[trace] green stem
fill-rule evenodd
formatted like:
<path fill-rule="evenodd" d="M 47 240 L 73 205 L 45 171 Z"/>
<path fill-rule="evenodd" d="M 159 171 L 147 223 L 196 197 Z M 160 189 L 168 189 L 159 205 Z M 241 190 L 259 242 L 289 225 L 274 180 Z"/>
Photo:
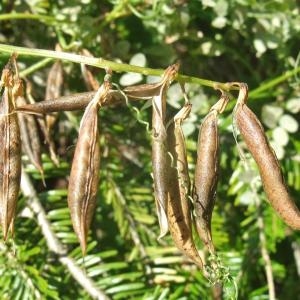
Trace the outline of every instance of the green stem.
<path fill-rule="evenodd" d="M 33 49 L 2 44 L 0 44 L 0 51 L 12 54 L 13 53 L 18 53 L 19 55 L 45 57 L 54 59 L 58 59 L 94 66 L 100 68 L 106 69 L 110 69 L 117 72 L 127 72 L 140 73 L 146 75 L 160 76 L 164 73 L 164 69 L 156 69 L 148 68 L 110 61 L 102 58 L 87 57 L 85 56 L 69 53 L 59 51 L 55 51 L 40 49 Z M 178 81 L 188 83 L 193 83 L 215 88 L 216 86 L 227 91 L 237 89 L 236 87 L 231 87 L 227 84 L 195 77 L 187 76 L 178 74 L 177 79 Z"/>
<path fill-rule="evenodd" d="M 296 74 L 300 72 L 300 67 L 298 67 L 291 70 L 290 70 L 281 75 L 266 82 L 261 84 L 260 86 L 253 90 L 249 93 L 249 97 L 253 97 L 254 98 L 256 97 L 263 92 L 272 88 L 285 81 L 289 78 L 296 75 Z"/>
<path fill-rule="evenodd" d="M 89 57 L 65 52 L 40 49 L 33 49 L 2 44 L 0 44 L 0 51 L 6 52 L 11 54 L 15 52 L 21 55 L 28 56 L 45 57 L 49 59 L 59 59 L 93 66 L 105 69 L 110 69 L 117 72 L 128 72 L 139 73 L 146 75 L 160 76 L 164 73 L 164 69 L 155 69 L 114 62 L 100 58 Z M 249 96 L 255 98 L 264 91 L 268 90 L 281 83 L 300 72 L 300 67 L 288 71 L 284 74 L 264 83 L 260 86 L 249 93 Z M 233 87 L 228 84 L 185 75 L 178 74 L 177 80 L 183 83 L 193 83 L 214 88 L 217 87 L 226 91 L 239 89 L 237 87 Z M 33 70 L 28 71 L 24 71 L 25 75 Z"/>
<path fill-rule="evenodd" d="M 53 60 L 52 58 L 46 58 L 32 65 L 26 69 L 20 72 L 20 76 L 23 77 L 25 77 L 30 74 L 45 66 Z"/>
<path fill-rule="evenodd" d="M 54 17 L 42 15 L 26 13 L 11 13 L 7 14 L 1 14 L 0 17 L 0 21 L 10 20 L 21 19 L 25 19 L 36 20 L 47 23 L 51 23 L 58 22 Z"/>

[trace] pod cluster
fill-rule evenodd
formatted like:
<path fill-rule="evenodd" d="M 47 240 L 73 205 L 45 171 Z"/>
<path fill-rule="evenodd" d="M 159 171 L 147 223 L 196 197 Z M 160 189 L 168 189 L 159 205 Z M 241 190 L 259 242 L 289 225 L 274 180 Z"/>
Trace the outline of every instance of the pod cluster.
<path fill-rule="evenodd" d="M 0 177 L 0 216 L 3 238 L 6 240 L 10 231 L 12 235 L 14 231 L 14 222 L 16 209 L 20 186 L 21 172 L 21 157 L 23 152 L 27 155 L 29 160 L 41 174 L 42 179 L 44 183 L 44 174 L 41 157 L 42 151 L 42 143 L 40 137 L 40 131 L 44 132 L 44 138 L 54 162 L 58 165 L 58 160 L 55 153 L 51 136 L 49 132 L 50 128 L 46 124 L 46 117 L 41 116 L 38 118 L 30 114 L 17 114 L 16 110 L 18 106 L 28 105 L 28 101 L 32 102 L 31 87 L 29 81 L 26 85 L 26 96 L 25 98 L 24 86 L 22 81 L 19 77 L 16 59 L 16 55 L 13 55 L 3 70 L 1 77 L 0 88 L 1 93 L 0 112 Z M 55 90 L 59 89 L 63 81 L 58 82 L 57 77 L 62 78 L 62 67 L 59 71 L 55 62 L 55 70 L 51 69 L 49 73 L 48 80 L 47 90 L 52 89 L 52 93 L 48 92 L 48 95 L 53 95 L 58 96 Z M 50 84 L 49 79 L 56 77 L 55 84 Z"/>
<path fill-rule="evenodd" d="M 50 71 L 48 81 L 52 89 L 48 90 L 46 100 L 34 104 L 30 96 L 30 85 L 27 83 L 27 98 L 22 95 L 22 83 L 18 76 L 15 57 L 13 56 L 3 71 L 1 80 L 0 127 L 1 146 L 0 151 L 0 220 L 4 239 L 6 239 L 9 231 L 13 232 L 13 227 L 21 177 L 21 146 L 34 166 L 38 169 L 43 178 L 44 173 L 41 161 L 41 146 L 37 126 L 44 134 L 44 138 L 49 147 L 49 151 L 54 162 L 58 163 L 50 133 L 56 118 L 55 114 L 37 118 L 32 113 L 44 115 L 59 111 L 85 109 L 81 121 L 69 179 L 68 196 L 68 203 L 74 230 L 79 240 L 83 254 L 85 253 L 88 233 L 96 205 L 99 182 L 100 156 L 99 129 L 99 109 L 103 106 L 113 105 L 124 102 L 127 97 L 131 100 L 150 100 L 152 104 L 152 158 L 155 204 L 160 230 L 158 239 L 162 238 L 169 232 L 177 248 L 202 269 L 203 263 L 195 242 L 196 235 L 203 243 L 211 255 L 215 253 L 211 228 L 211 220 L 215 203 L 219 170 L 219 140 L 218 119 L 229 101 L 227 94 L 223 91 L 219 100 L 210 110 L 200 125 L 195 166 L 194 182 L 191 184 L 184 136 L 181 125 L 191 112 L 191 105 L 185 96 L 185 104 L 171 119 L 167 120 L 167 92 L 171 83 L 177 76 L 179 65 L 175 64 L 166 69 L 162 78 L 158 83 L 133 86 L 125 88 L 122 92 L 113 89 L 108 75 L 101 86 L 92 81 L 96 91 L 53 100 L 48 98 L 60 96 L 59 90 L 63 82 L 61 63 L 56 62 Z M 287 225 L 295 229 L 300 229 L 300 212 L 289 194 L 283 178 L 278 160 L 269 143 L 259 120 L 246 104 L 248 93 L 247 85 L 242 83 L 229 83 L 228 87 L 239 86 L 239 95 L 233 114 L 234 122 L 258 166 L 266 196 L 274 209 Z M 86 70 L 87 79 L 92 75 Z"/>

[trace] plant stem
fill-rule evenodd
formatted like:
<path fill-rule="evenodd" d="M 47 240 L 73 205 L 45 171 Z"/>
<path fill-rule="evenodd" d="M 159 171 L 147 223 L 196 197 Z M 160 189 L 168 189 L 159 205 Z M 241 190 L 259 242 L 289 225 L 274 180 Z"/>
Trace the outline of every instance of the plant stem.
<path fill-rule="evenodd" d="M 12 20 L 21 19 L 37 20 L 46 23 L 53 23 L 58 22 L 60 21 L 51 16 L 42 15 L 26 13 L 9 13 L 7 14 L 0 14 L 0 21 Z"/>
<path fill-rule="evenodd" d="M 46 213 L 40 202 L 35 189 L 32 183 L 30 177 L 22 169 L 21 186 L 21 190 L 24 196 L 28 198 L 27 206 L 36 214 L 37 222 L 41 229 L 43 235 L 47 243 L 48 249 L 58 255 L 59 260 L 68 270 L 68 271 L 73 277 L 85 290 L 93 299 L 105 300 L 109 299 L 107 295 L 100 289 L 92 279 L 88 277 L 86 273 L 77 265 L 74 259 L 66 255 L 66 250 L 52 229 L 50 223 L 47 218 Z"/>
<path fill-rule="evenodd" d="M 49 58 L 65 60 L 77 63 L 80 63 L 93 66 L 100 68 L 106 69 L 110 69 L 117 72 L 127 72 L 140 73 L 144 75 L 148 75 L 159 76 L 164 73 L 164 69 L 156 69 L 148 68 L 110 61 L 102 58 L 97 58 L 84 56 L 65 52 L 40 49 L 33 49 L 2 44 L 0 44 L 0 51 L 12 54 L 13 53 L 18 53 L 19 55 L 45 57 Z M 237 89 L 236 87 L 232 87 L 227 84 L 195 77 L 187 76 L 178 74 L 176 79 L 181 82 L 188 83 L 193 83 L 214 88 L 217 86 L 222 89 L 227 91 Z"/>
<path fill-rule="evenodd" d="M 249 97 L 253 97 L 254 98 L 264 91 L 268 90 L 287 80 L 289 78 L 296 75 L 296 74 L 300 72 L 300 67 L 298 67 L 291 70 L 290 70 L 285 73 L 266 82 L 261 84 L 260 86 L 253 90 L 249 92 Z"/>
<path fill-rule="evenodd" d="M 22 71 L 21 71 L 19 75 L 22 77 L 25 77 L 30 74 L 36 71 L 41 68 L 42 68 L 52 61 L 54 60 L 51 58 L 46 58 L 34 64 Z"/>
<path fill-rule="evenodd" d="M 274 279 L 271 260 L 267 247 L 267 241 L 265 231 L 265 226 L 263 218 L 261 211 L 261 201 L 256 192 L 255 197 L 255 204 L 258 210 L 257 224 L 258 226 L 259 232 L 260 248 L 262 256 L 264 263 L 264 265 L 266 276 L 268 286 L 269 298 L 271 300 L 276 300 L 275 288 Z"/>
<path fill-rule="evenodd" d="M 55 59 L 59 59 L 89 65 L 100 68 L 106 69 L 110 69 L 117 72 L 128 72 L 139 73 L 146 75 L 160 76 L 164 73 L 164 69 L 155 69 L 114 62 L 100 58 L 89 57 L 65 52 L 40 49 L 33 49 L 22 47 L 0 44 L 0 51 L 12 54 L 16 52 L 21 55 L 28 56 L 43 57 Z M 238 88 L 227 84 L 201 78 L 183 75 L 178 74 L 176 80 L 183 83 L 193 83 L 213 88 L 217 87 L 224 90 L 224 91 L 237 90 Z M 288 71 L 284 74 L 264 83 L 249 93 L 249 97 L 255 98 L 264 91 L 268 90 L 281 83 L 300 72 L 300 67 Z M 2 18 L 6 15 L 0 15 L 0 22 Z M 20 14 L 20 19 L 23 14 Z"/>

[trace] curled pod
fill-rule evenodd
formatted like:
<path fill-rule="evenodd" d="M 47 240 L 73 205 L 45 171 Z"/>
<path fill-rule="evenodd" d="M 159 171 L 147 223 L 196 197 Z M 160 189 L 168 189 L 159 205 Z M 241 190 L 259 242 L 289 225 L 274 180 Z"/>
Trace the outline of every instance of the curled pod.
<path fill-rule="evenodd" d="M 167 91 L 171 82 L 177 73 L 179 67 L 177 64 L 171 66 L 165 71 L 160 89 L 159 94 L 154 96 L 152 102 L 152 162 L 154 186 L 154 193 L 157 212 L 160 228 L 160 234 L 158 238 L 159 239 L 166 235 L 168 231 L 168 222 L 166 212 L 166 205 L 168 197 L 168 175 L 169 168 L 167 140 L 166 124 L 165 120 L 166 116 L 166 97 Z"/>
<path fill-rule="evenodd" d="M 101 104 L 106 98 L 109 85 L 104 82 L 97 92 L 94 98 L 87 107 L 82 118 L 80 125 L 78 139 L 76 146 L 70 174 L 68 190 L 68 204 L 70 211 L 74 230 L 80 242 L 82 253 L 85 254 L 86 250 L 86 244 L 88 232 L 96 205 L 99 180 L 100 154 L 98 122 L 98 111 Z"/>
<path fill-rule="evenodd" d="M 199 131 L 197 150 L 197 160 L 195 170 L 195 174 L 193 190 L 193 197 L 194 203 L 196 228 L 199 236 L 202 241 L 211 253 L 215 251 L 212 239 L 211 228 L 211 222 L 212 214 L 215 203 L 216 192 L 219 168 L 219 144 L 218 121 L 218 116 L 224 109 L 228 102 L 228 98 L 224 93 L 219 101 L 213 106 L 208 114 L 203 121 Z"/>
<path fill-rule="evenodd" d="M 246 104 L 248 93 L 248 88 L 246 84 L 239 84 L 240 90 L 236 106 L 234 112 L 234 120 L 247 147 L 257 164 L 262 182 L 265 193 L 270 204 L 287 225 L 294 229 L 300 230 L 300 212 L 291 196 L 290 196 L 281 171 L 280 165 L 274 151 L 269 144 L 262 125 L 254 113 L 250 110 Z"/>
<path fill-rule="evenodd" d="M 179 250 L 197 264 L 202 270 L 203 264 L 195 245 L 193 238 L 192 230 L 191 213 L 189 196 L 190 186 L 190 180 L 188 172 L 187 154 L 186 152 L 185 141 L 181 126 L 182 122 L 189 116 L 191 109 L 191 104 L 186 104 L 175 116 L 172 121 L 167 130 L 168 144 L 168 148 L 172 158 L 172 164 L 170 168 L 169 174 L 167 210 L 167 215 L 170 233 L 175 244 Z"/>
<path fill-rule="evenodd" d="M 20 133 L 17 115 L 14 112 L 14 101 L 16 97 L 13 91 L 14 87 L 7 87 L 6 85 L 0 105 L 0 139 L 1 143 L 0 152 L 0 206 L 1 222 L 4 240 L 6 239 L 9 229 L 13 234 L 13 229 L 15 214 L 19 191 L 21 174 L 21 148 Z"/>

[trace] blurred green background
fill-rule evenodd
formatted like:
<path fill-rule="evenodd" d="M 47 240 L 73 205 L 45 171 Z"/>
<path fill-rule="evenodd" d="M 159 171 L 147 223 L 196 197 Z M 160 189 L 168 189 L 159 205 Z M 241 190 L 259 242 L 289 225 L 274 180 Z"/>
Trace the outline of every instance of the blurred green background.
<path fill-rule="evenodd" d="M 148 1 L 130 0 L 116 1 L 69 0 L 65 1 L 37 0 L 3 0 L 0 4 L 0 43 L 19 46 L 54 50 L 57 43 L 64 51 L 80 54 L 85 48 L 94 56 L 114 61 L 162 69 L 179 60 L 181 74 L 222 82 L 234 81 L 247 82 L 250 90 L 249 105 L 262 122 L 279 159 L 290 191 L 299 207 L 300 177 L 300 74 L 293 70 L 299 70 L 300 50 L 300 14 L 299 1 L 206 0 Z M 212 294 L 210 284 L 196 267 L 180 254 L 174 246 L 169 235 L 158 243 L 157 238 L 159 230 L 154 204 L 151 171 L 151 135 L 145 124 L 151 121 L 151 108 L 143 109 L 143 103 L 132 103 L 139 111 L 138 115 L 130 104 L 100 110 L 100 127 L 102 154 L 98 203 L 89 238 L 87 257 L 83 261 L 77 240 L 73 232 L 67 205 L 67 181 L 82 112 L 60 113 L 53 134 L 61 164 L 56 168 L 45 151 L 43 162 L 47 187 L 43 187 L 40 175 L 23 155 L 24 164 L 56 236 L 66 247 L 68 255 L 84 270 L 86 276 L 111 299 L 145 299 L 149 300 L 176 299 L 216 299 Z M 238 299 L 271 299 L 270 292 L 273 283 L 277 299 L 300 299 L 300 235 L 284 225 L 266 201 L 255 165 L 247 152 L 244 157 L 251 169 L 246 170 L 244 161 L 240 157 L 233 135 L 231 111 L 234 106 L 233 102 L 220 118 L 221 168 L 216 203 L 212 219 L 213 239 L 224 268 L 224 299 L 234 299 L 238 290 Z M 18 205 L 14 241 L 0 242 L 0 299 L 91 299 L 89 291 L 78 284 L 57 254 L 49 250 L 35 214 L 28 212 L 28 200 L 21 193 Z M 194 173 L 199 125 L 211 106 L 218 100 L 219 93 L 208 87 L 188 83 L 185 88 L 193 105 L 192 114 L 184 124 L 191 179 Z M 63 61 L 64 76 L 63 95 L 87 90 L 80 65 Z M 44 100 L 47 75 L 53 61 L 49 60 L 48 64 L 26 76 L 33 86 L 33 95 L 36 100 Z M 154 81 L 159 79 L 136 74 L 114 73 L 112 81 L 120 86 Z M 179 86 L 176 82 L 168 92 L 168 116 L 173 116 L 184 102 Z M 20 70 L 25 70 L 42 59 L 37 57 L 27 57 L 20 55 L 18 59 Z M 93 67 L 92 72 L 101 83 L 105 72 Z M 7 53 L 0 53 L 0 66 L 3 68 L 9 57 Z M 267 281 L 266 272 L 267 267 L 272 276 Z M 198 249 L 204 246 L 197 240 Z M 240 141 L 240 148 L 245 150 L 244 144 Z"/>

